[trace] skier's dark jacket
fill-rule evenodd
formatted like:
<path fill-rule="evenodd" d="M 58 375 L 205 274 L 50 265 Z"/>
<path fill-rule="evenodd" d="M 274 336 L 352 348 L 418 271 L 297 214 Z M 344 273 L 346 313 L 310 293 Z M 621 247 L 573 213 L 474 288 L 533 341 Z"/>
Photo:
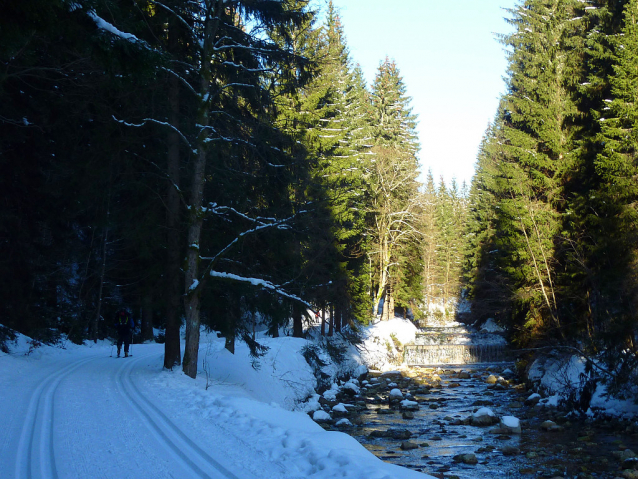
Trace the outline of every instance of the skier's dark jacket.
<path fill-rule="evenodd" d="M 115 323 L 114 326 L 118 333 L 119 337 L 127 337 L 134 328 L 134 321 L 126 310 L 121 310 L 116 313 Z"/>

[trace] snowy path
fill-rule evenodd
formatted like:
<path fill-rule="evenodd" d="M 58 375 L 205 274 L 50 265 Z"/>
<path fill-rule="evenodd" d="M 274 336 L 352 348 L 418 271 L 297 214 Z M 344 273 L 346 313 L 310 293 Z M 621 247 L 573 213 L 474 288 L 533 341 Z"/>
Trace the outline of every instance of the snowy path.
<path fill-rule="evenodd" d="M 284 396 L 270 382 L 275 376 L 287 380 L 308 366 L 298 354 L 284 353 L 284 346 L 296 345 L 295 340 L 282 339 L 270 353 L 281 362 L 263 362 L 263 369 L 255 371 L 247 359 L 231 355 L 223 349 L 223 341 L 201 355 L 208 356 L 214 370 L 210 390 L 202 373 L 195 382 L 179 371 L 162 371 L 163 344 L 135 345 L 130 359 L 109 357 L 110 347 L 74 347 L 69 350 L 38 349 L 30 356 L 0 354 L 0 479 L 162 479 L 166 478 L 185 479 L 330 479 L 338 477 L 357 479 L 414 479 L 430 477 L 380 461 L 347 434 L 325 431 L 305 414 L 284 409 L 272 398 Z M 238 364 L 246 360 L 245 368 Z"/>
<path fill-rule="evenodd" d="M 107 478 L 170 478 L 253 479 L 254 475 L 241 467 L 242 458 L 235 462 L 237 451 L 206 451 L 195 442 L 199 432 L 179 424 L 174 418 L 154 404 L 140 386 L 152 368 L 157 375 L 156 363 L 162 359 L 162 349 L 155 346 L 136 346 L 136 355 L 128 359 L 105 357 L 105 348 L 90 350 L 78 358 L 78 354 L 48 358 L 45 365 L 38 361 L 22 364 L 20 369 L 3 377 L 0 385 L 2 389 L 0 425 L 0 478 L 37 478 L 100 477 Z M 11 387 L 22 382 L 19 388 Z"/>

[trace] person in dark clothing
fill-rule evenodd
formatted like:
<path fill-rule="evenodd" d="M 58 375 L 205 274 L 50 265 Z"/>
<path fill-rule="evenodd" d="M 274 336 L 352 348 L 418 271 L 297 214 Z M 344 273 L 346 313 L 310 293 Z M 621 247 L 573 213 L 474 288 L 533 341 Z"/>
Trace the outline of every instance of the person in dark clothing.
<path fill-rule="evenodd" d="M 129 346 L 131 342 L 133 329 L 134 329 L 134 321 L 126 310 L 121 310 L 116 313 L 115 324 L 114 325 L 118 335 L 117 342 L 117 357 L 120 357 L 120 355 L 122 344 L 124 344 L 124 357 L 129 357 Z"/>

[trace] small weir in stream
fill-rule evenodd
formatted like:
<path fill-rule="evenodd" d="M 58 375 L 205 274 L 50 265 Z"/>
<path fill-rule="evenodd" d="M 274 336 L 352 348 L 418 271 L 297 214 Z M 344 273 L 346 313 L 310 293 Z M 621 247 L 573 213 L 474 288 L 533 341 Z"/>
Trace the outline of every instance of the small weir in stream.
<path fill-rule="evenodd" d="M 632 477 L 623 472 L 623 454 L 638 450 L 638 424 L 612 420 L 592 421 L 576 417 L 554 408 L 539 405 L 525 385 L 516 382 L 513 363 L 498 362 L 511 359 L 503 339 L 491 334 L 470 332 L 458 325 L 427 329 L 417 336 L 416 345 L 404 345 L 405 363 L 401 371 L 369 373 L 358 394 L 339 400 L 348 403 L 346 417 L 351 421 L 350 425 L 336 425 L 344 408 L 333 408 L 334 422 L 324 424 L 325 428 L 347 432 L 381 460 L 430 474 L 441 479 L 505 478 L 520 479 L 553 478 L 593 479 L 614 478 L 638 478 L 638 470 L 631 471 Z M 516 433 L 496 424 L 480 427 L 470 418 L 480 409 L 488 407 L 498 418 L 511 416 L 520 420 L 521 431 Z M 411 365 L 426 365 L 449 364 L 442 367 L 405 367 Z"/>
<path fill-rule="evenodd" d="M 505 345 L 499 344 L 446 344 L 444 345 L 408 345 L 404 346 L 404 362 L 409 366 L 420 366 L 453 364 L 458 365 L 476 363 L 489 363 L 502 362 L 511 360 L 511 355 Z"/>
<path fill-rule="evenodd" d="M 425 327 L 416 334 L 415 344 L 408 344 L 404 346 L 404 363 L 409 366 L 448 365 L 458 365 L 478 363 L 492 363 L 512 361 L 505 339 L 501 334 L 493 332 L 468 330 L 465 326 L 459 323 L 444 323 L 443 325 Z"/>

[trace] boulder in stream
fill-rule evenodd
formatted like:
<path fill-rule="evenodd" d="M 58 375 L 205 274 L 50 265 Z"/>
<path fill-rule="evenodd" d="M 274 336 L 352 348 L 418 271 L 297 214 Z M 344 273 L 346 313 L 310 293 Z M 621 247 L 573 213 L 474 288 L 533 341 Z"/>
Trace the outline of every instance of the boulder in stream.
<path fill-rule="evenodd" d="M 416 449 L 419 447 L 418 444 L 414 443 L 410 441 L 404 441 L 403 443 L 402 441 L 400 448 L 403 450 L 411 450 Z"/>
<path fill-rule="evenodd" d="M 392 428 L 385 430 L 375 430 L 370 433 L 369 437 L 378 437 L 391 438 L 397 440 L 405 440 L 409 439 L 412 435 L 410 431 L 406 429 Z"/>
<path fill-rule="evenodd" d="M 520 454 L 520 450 L 516 447 L 512 446 L 504 446 L 501 450 L 504 456 L 512 456 Z"/>
<path fill-rule="evenodd" d="M 541 422 L 540 428 L 547 431 L 554 432 L 562 431 L 564 429 L 563 427 L 558 425 L 552 421 L 551 420 L 547 420 L 542 423 Z"/>
<path fill-rule="evenodd" d="M 336 426 L 342 428 L 352 427 L 354 425 L 348 419 L 344 418 L 343 418 L 336 422 Z"/>
<path fill-rule="evenodd" d="M 491 409 L 486 407 L 482 407 L 475 412 L 470 418 L 470 425 L 475 426 L 484 427 L 493 425 L 499 422 L 499 421 L 495 414 Z"/>
<path fill-rule="evenodd" d="M 469 465 L 473 465 L 478 464 L 478 460 L 475 454 L 469 453 L 467 454 L 459 454 L 454 456 L 453 459 L 456 462 L 458 462 Z"/>
<path fill-rule="evenodd" d="M 406 411 L 414 411 L 419 410 L 419 405 L 417 402 L 408 400 L 407 399 L 400 402 L 400 409 Z"/>
<path fill-rule="evenodd" d="M 395 388 L 390 391 L 389 396 L 391 400 L 396 399 L 403 399 L 403 394 L 400 389 L 396 388 Z"/>
<path fill-rule="evenodd" d="M 521 434 L 521 429 L 520 420 L 513 416 L 503 416 L 500 421 L 499 426 L 500 434 Z"/>

